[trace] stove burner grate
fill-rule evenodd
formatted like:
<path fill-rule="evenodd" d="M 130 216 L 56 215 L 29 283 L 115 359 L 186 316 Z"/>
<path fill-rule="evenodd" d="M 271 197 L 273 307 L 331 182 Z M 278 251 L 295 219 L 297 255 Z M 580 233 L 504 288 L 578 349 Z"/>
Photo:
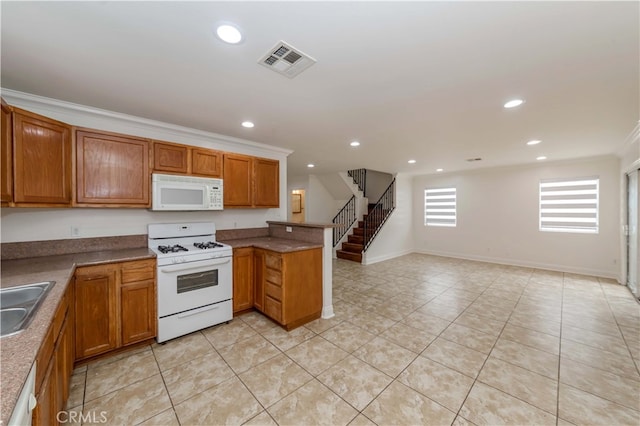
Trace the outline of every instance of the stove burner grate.
<path fill-rule="evenodd" d="M 210 249 L 219 247 L 223 247 L 223 245 L 218 243 L 209 241 L 210 242 L 198 242 L 194 243 L 194 247 L 201 249 Z"/>
<path fill-rule="evenodd" d="M 171 253 L 173 252 L 177 252 L 188 251 L 188 249 L 180 245 L 176 244 L 176 245 L 167 246 L 163 246 L 163 245 L 158 246 L 158 250 L 163 254 Z"/>

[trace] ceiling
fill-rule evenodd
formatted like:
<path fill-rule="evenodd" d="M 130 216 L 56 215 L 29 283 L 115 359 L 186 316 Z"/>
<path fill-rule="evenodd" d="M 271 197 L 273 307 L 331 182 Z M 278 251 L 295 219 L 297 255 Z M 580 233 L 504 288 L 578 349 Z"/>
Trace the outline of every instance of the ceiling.
<path fill-rule="evenodd" d="M 1 86 L 6 88 L 292 149 L 288 162 L 289 175 L 318 174 L 363 167 L 393 173 L 435 173 L 438 167 L 450 172 L 473 168 L 532 163 L 542 154 L 548 161 L 617 153 L 639 120 L 640 3 L 634 2 L 86 2 L 1 2 Z M 281 39 L 318 61 L 292 80 L 256 63 Z M 244 42 L 228 46 L 213 35 L 216 22 L 233 22 L 243 30 Z M 522 106 L 507 110 L 501 106 L 513 97 L 526 100 Z M 242 120 L 254 121 L 254 129 L 240 127 Z M 526 146 L 529 139 L 543 140 L 538 146 Z M 362 143 L 357 149 L 348 146 L 353 139 Z M 483 161 L 468 163 L 466 158 L 481 157 Z"/>

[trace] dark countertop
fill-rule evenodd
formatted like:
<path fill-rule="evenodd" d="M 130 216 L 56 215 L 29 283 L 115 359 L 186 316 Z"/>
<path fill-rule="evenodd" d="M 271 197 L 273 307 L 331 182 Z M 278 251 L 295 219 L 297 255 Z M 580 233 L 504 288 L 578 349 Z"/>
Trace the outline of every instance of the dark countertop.
<path fill-rule="evenodd" d="M 58 306 L 77 267 L 106 263 L 120 262 L 153 258 L 155 254 L 146 247 L 140 248 L 103 251 L 1 261 L 0 287 L 5 288 L 45 281 L 52 281 L 56 282 L 42 302 L 30 325 L 21 333 L 0 338 L 0 354 L 1 366 L 0 370 L 1 398 L 0 418 L 1 424 L 7 424 L 22 388 Z"/>
<path fill-rule="evenodd" d="M 270 237 L 259 237 L 255 238 L 248 238 L 228 240 L 222 240 L 220 241 L 230 245 L 234 248 L 256 247 L 282 253 L 292 252 L 319 248 L 323 248 L 322 244 L 308 242 L 296 240 Z"/>

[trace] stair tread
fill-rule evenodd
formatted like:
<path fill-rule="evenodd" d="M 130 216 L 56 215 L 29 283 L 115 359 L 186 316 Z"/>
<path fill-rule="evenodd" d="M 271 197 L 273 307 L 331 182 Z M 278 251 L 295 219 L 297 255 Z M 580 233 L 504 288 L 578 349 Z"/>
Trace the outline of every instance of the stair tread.
<path fill-rule="evenodd" d="M 360 253 L 356 253 L 348 252 L 341 250 L 337 250 L 335 255 L 339 258 L 344 260 L 348 260 L 356 262 L 361 263 L 362 259 L 362 254 Z"/>

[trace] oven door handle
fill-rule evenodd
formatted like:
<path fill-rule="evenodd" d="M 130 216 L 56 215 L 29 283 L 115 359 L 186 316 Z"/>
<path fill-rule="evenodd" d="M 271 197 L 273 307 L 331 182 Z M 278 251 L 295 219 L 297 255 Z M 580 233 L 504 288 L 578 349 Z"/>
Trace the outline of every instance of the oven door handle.
<path fill-rule="evenodd" d="M 225 258 L 221 259 L 216 259 L 208 261 L 188 263 L 181 264 L 168 266 L 159 268 L 160 272 L 167 273 L 190 270 L 191 269 L 200 269 L 204 267 L 216 266 L 217 265 L 222 265 L 230 262 L 232 258 Z"/>
<path fill-rule="evenodd" d="M 215 305 L 211 306 L 207 306 L 200 308 L 181 313 L 176 316 L 179 318 L 183 318 L 199 314 L 208 311 L 218 309 L 220 308 L 220 305 Z"/>

